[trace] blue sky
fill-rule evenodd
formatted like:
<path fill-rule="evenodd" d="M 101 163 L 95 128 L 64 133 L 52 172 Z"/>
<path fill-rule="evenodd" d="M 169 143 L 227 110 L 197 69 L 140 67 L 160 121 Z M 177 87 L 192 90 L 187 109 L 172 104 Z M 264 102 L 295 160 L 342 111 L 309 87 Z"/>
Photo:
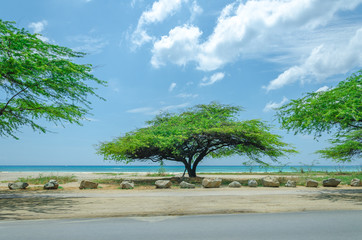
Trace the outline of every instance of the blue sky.
<path fill-rule="evenodd" d="M 40 34 L 43 40 L 89 54 L 77 63 L 90 63 L 95 67 L 93 73 L 97 77 L 108 82 L 108 87 L 100 87 L 97 92 L 107 100 L 92 99 L 92 114 L 82 127 L 74 125 L 56 126 L 43 122 L 53 133 L 40 134 L 24 127 L 19 134 L 20 140 L 9 138 L 0 138 L 0 165 L 92 165 L 115 164 L 114 162 L 104 162 L 102 158 L 96 155 L 94 145 L 102 141 L 108 141 L 119 135 L 143 126 L 145 122 L 161 111 L 176 111 L 198 104 L 216 101 L 225 104 L 242 105 L 245 109 L 239 119 L 261 119 L 275 125 L 273 132 L 283 136 L 285 141 L 293 144 L 301 153 L 280 161 L 292 165 L 309 164 L 316 160 L 321 164 L 335 164 L 330 161 L 322 160 L 313 152 L 327 146 L 326 140 L 328 135 L 316 142 L 312 136 L 290 134 L 280 129 L 273 109 L 293 99 L 300 98 L 304 93 L 326 89 L 333 86 L 362 67 L 362 0 L 318 0 L 263 1 L 203 0 L 160 0 L 156 1 L 136 0 L 13 0 L 1 2 L 0 15 L 1 20 L 15 21 L 18 27 Z M 248 159 L 238 157 L 224 159 L 210 159 L 203 161 L 204 165 L 226 164 L 239 165 Z M 360 159 L 353 164 L 362 164 Z"/>

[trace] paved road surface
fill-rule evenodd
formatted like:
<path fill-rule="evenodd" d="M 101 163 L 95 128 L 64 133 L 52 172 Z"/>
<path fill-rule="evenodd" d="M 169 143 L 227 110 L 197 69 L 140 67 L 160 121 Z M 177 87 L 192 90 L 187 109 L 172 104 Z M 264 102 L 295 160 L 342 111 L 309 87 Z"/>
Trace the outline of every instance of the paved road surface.
<path fill-rule="evenodd" d="M 165 239 L 169 240 L 186 239 L 219 239 L 271 240 L 275 239 L 284 240 L 360 240 L 362 236 L 362 211 L 334 211 L 332 212 L 314 212 L 259 214 L 215 215 L 171 217 L 153 217 L 117 218 L 50 220 L 12 221 L 0 221 L 0 238 L 6 240 L 20 239 L 35 240 L 43 239 L 60 240 L 79 240 L 83 239 L 92 240 L 133 239 L 160 240 Z"/>

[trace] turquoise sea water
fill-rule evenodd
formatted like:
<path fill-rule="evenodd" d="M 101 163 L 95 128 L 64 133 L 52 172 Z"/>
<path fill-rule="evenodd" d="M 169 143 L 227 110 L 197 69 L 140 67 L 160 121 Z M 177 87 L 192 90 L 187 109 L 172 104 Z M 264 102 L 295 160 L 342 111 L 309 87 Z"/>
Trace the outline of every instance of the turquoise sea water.
<path fill-rule="evenodd" d="M 121 166 L 117 165 L 109 166 L 19 166 L 21 165 L 13 166 L 8 166 L 0 165 L 0 172 L 151 172 L 159 172 L 160 166 Z M 334 166 L 273 166 L 269 167 L 251 166 L 206 166 L 200 165 L 197 169 L 198 173 L 206 172 L 210 173 L 223 172 L 227 173 L 230 172 L 298 172 L 302 169 L 305 171 L 326 171 L 330 172 L 347 171 L 362 171 L 362 165 Z M 165 172 L 184 172 L 184 167 L 182 166 L 164 166 Z"/>

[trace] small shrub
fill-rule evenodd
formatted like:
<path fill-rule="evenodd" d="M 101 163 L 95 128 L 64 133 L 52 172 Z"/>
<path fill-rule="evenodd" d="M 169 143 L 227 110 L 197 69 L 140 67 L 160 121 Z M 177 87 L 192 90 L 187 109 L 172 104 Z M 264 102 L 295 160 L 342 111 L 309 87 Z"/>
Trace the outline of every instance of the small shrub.
<path fill-rule="evenodd" d="M 55 175 L 44 176 L 41 174 L 36 178 L 29 177 L 23 178 L 18 178 L 17 182 L 18 181 L 22 182 L 26 182 L 30 184 L 40 185 L 48 183 L 49 181 L 53 179 L 57 181 L 59 184 L 63 184 L 71 182 L 76 182 L 77 180 L 75 176 L 74 175 L 70 176 L 53 176 Z"/>

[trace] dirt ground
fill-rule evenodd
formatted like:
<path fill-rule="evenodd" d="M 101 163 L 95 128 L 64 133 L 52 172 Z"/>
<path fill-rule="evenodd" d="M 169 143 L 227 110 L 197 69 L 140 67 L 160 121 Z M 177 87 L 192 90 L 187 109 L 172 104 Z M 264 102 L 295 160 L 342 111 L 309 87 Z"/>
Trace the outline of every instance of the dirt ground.
<path fill-rule="evenodd" d="M 9 190 L 6 183 L 0 184 L 0 220 L 50 219 L 61 218 L 84 218 L 107 217 L 136 216 L 157 216 L 198 214 L 253 213 L 287 212 L 335 210 L 362 210 L 362 187 L 339 186 L 335 188 L 308 188 L 304 187 L 290 188 L 283 187 L 275 188 L 258 187 L 253 189 L 249 187 L 208 189 L 203 188 L 189 189 L 180 189 L 176 187 L 169 189 L 156 189 L 152 187 L 147 187 L 128 190 L 122 190 L 113 185 L 100 184 L 101 188 L 92 190 L 79 190 L 79 182 L 62 184 L 62 189 L 54 190 L 41 190 L 41 186 L 33 186 L 28 190 Z M 0 181 L 14 181 L 12 174 L 0 173 Z M 89 174 L 81 177 L 91 180 L 94 175 Z M 254 176 L 239 176 L 239 178 L 258 178 Z M 95 178 L 103 178 L 98 173 Z M 78 174 L 76 178 L 81 179 Z"/>

